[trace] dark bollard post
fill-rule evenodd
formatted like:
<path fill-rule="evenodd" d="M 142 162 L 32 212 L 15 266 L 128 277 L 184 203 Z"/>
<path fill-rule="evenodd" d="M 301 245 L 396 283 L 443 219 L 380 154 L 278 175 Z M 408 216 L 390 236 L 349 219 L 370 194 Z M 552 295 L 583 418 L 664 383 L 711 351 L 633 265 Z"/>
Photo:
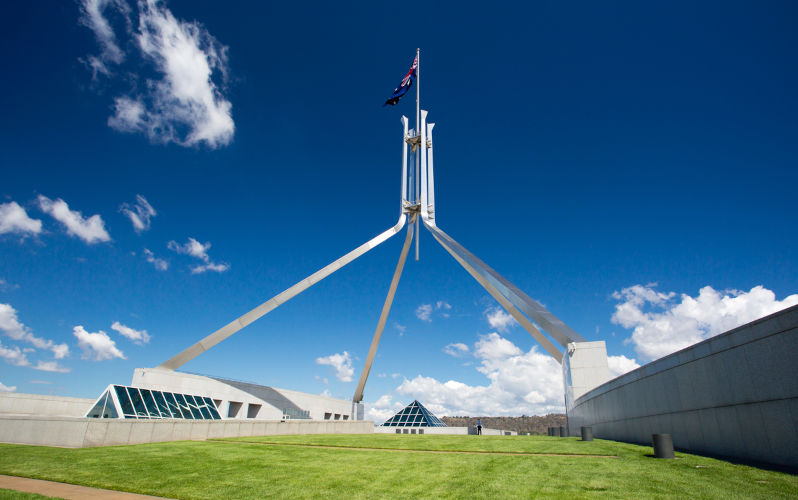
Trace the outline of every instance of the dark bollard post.
<path fill-rule="evenodd" d="M 559 436 L 562 437 L 567 437 L 567 431 L 565 426 L 560 426 L 559 429 Z"/>
<path fill-rule="evenodd" d="M 581 435 L 582 441 L 591 441 L 593 440 L 593 436 L 592 427 L 586 426 L 582 426 L 581 429 Z"/>
<path fill-rule="evenodd" d="M 672 438 L 670 434 L 652 434 L 654 453 L 656 458 L 672 459 L 675 458 Z"/>

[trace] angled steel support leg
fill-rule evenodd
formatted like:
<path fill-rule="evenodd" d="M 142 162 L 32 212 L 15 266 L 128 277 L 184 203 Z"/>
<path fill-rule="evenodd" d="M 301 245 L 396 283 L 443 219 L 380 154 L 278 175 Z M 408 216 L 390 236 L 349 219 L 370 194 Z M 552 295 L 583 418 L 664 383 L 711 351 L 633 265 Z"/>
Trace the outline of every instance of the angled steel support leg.
<path fill-rule="evenodd" d="M 407 216 L 402 213 L 396 225 L 336 260 L 330 264 L 267 301 L 178 354 L 162 364 L 157 368 L 175 370 L 217 344 L 236 333 L 248 325 L 312 286 L 382 243 L 400 231 L 405 224 Z"/>
<path fill-rule="evenodd" d="M 412 218 L 408 225 L 407 234 L 384 305 L 374 335 L 370 348 L 353 400 L 354 404 L 362 401 L 364 388 L 387 320 L 395 294 L 412 241 L 413 237 L 413 222 Z"/>
<path fill-rule="evenodd" d="M 560 344 L 564 349 L 570 342 L 585 342 L 584 338 L 568 326 L 539 303 L 527 295 L 458 243 L 429 220 L 424 220 L 425 225 L 439 242 L 452 254 L 456 254 L 510 302 L 528 316 Z"/>
<path fill-rule="evenodd" d="M 498 301 L 502 307 L 518 321 L 548 353 L 560 363 L 562 362 L 562 354 L 558 348 L 553 344 L 515 307 L 494 287 L 467 262 L 443 241 L 435 232 L 431 230 L 433 236 L 472 277 L 483 286 L 488 293 Z"/>

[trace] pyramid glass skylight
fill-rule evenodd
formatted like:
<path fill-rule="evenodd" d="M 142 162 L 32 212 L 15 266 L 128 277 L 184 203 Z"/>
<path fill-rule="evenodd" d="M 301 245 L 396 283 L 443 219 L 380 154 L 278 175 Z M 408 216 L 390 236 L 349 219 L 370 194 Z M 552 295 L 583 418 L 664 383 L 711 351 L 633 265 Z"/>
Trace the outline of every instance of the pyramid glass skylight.
<path fill-rule="evenodd" d="M 429 411 L 418 401 L 414 400 L 413 402 L 382 424 L 382 426 L 399 427 L 447 427 L 444 423 Z"/>

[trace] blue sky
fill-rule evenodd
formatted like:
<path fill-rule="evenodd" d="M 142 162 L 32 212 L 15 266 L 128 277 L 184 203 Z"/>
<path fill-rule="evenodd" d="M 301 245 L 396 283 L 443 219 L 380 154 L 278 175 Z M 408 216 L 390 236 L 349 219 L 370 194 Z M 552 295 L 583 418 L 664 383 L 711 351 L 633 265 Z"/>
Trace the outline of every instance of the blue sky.
<path fill-rule="evenodd" d="M 605 340 L 616 373 L 798 301 L 795 228 L 798 134 L 795 4 L 791 2 L 543 3 L 473 5 L 434 3 L 420 11 L 372 2 L 305 5 L 274 3 L 88 0 L 81 2 L 28 2 L 6 6 L 0 32 L 2 118 L 0 128 L 0 389 L 95 398 L 107 383 L 129 383 L 133 368 L 154 366 L 394 224 L 398 210 L 400 116 L 415 114 L 411 95 L 392 108 L 381 107 L 421 47 L 421 101 L 435 127 L 436 204 L 438 225 L 589 340 Z M 495 303 L 424 231 L 419 262 L 408 261 L 365 394 L 371 417 L 381 418 L 416 397 L 438 414 L 537 414 L 562 408 L 561 374 L 527 333 L 495 311 Z M 349 399 L 354 391 L 401 245 L 398 236 L 185 366 L 186 370 Z"/>

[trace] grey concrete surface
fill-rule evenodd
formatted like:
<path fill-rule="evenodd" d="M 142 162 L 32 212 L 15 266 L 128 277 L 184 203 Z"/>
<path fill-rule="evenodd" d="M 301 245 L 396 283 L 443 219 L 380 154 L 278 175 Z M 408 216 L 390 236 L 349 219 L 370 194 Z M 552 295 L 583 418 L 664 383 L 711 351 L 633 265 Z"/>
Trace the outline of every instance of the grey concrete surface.
<path fill-rule="evenodd" d="M 577 399 L 568 411 L 568 424 L 573 435 L 582 426 L 592 426 L 595 437 L 651 445 L 651 434 L 671 433 L 674 445 L 679 450 L 794 467 L 798 467 L 798 391 L 798 306 L 794 306 L 674 353 L 603 384 Z"/>
<path fill-rule="evenodd" d="M 289 434 L 317 434 L 321 433 L 352 434 L 373 433 L 374 425 L 372 421 L 324 421 L 302 420 L 281 422 L 193 421 L 174 420 L 170 419 L 152 420 L 96 419 L 71 417 L 56 417 L 20 415 L 0 415 L 0 442 L 7 443 L 52 446 L 73 448 L 122 445 L 184 440 L 203 440 L 213 438 Z"/>

